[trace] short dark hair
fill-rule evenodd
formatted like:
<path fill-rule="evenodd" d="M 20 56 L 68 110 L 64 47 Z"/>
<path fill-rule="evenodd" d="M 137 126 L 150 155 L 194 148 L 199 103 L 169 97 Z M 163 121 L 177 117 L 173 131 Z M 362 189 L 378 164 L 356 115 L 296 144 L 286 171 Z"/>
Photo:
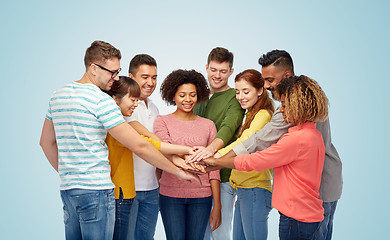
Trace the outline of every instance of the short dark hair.
<path fill-rule="evenodd" d="M 155 59 L 149 55 L 145 54 L 139 54 L 135 56 L 134 56 L 129 65 L 129 73 L 130 73 L 135 76 L 137 70 L 139 66 L 144 64 L 146 65 L 153 66 L 157 67 L 157 63 Z"/>
<path fill-rule="evenodd" d="M 209 65 L 211 61 L 216 61 L 220 63 L 227 62 L 229 62 L 229 68 L 231 69 L 233 65 L 233 57 L 234 59 L 233 53 L 222 47 L 217 47 L 213 49 L 212 50 L 208 57 L 207 64 Z"/>
<path fill-rule="evenodd" d="M 105 92 L 112 97 L 114 96 L 121 100 L 124 96 L 128 95 L 132 97 L 139 98 L 140 96 L 141 91 L 139 86 L 137 82 L 129 77 L 125 76 L 119 76 L 119 80 L 118 81 L 114 81 L 112 85 L 110 90 L 104 91 Z"/>
<path fill-rule="evenodd" d="M 181 85 L 186 84 L 192 84 L 196 86 L 197 96 L 198 102 L 203 102 L 208 100 L 210 91 L 206 80 L 204 76 L 200 73 L 194 70 L 179 70 L 174 71 L 167 76 L 163 82 L 161 86 L 160 90 L 162 97 L 162 99 L 170 105 L 176 105 L 173 100 L 178 89 Z"/>
<path fill-rule="evenodd" d="M 294 76 L 294 69 L 293 62 L 292 58 L 288 52 L 284 50 L 273 50 L 263 55 L 259 58 L 258 62 L 262 67 L 266 67 L 272 64 L 273 66 L 278 67 L 283 67 L 287 70 L 289 70 Z"/>
<path fill-rule="evenodd" d="M 121 54 L 119 50 L 108 43 L 103 41 L 94 41 L 91 45 L 86 51 L 84 58 L 84 63 L 86 68 L 88 68 L 91 64 L 96 63 L 101 64 L 105 62 L 105 61 L 109 59 L 116 58 L 119 60 L 121 59 Z"/>

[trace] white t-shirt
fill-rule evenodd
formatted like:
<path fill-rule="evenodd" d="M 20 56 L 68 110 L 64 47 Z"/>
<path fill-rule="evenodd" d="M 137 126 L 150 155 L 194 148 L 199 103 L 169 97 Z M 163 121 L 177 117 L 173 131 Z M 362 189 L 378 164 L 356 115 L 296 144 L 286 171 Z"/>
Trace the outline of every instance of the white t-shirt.
<path fill-rule="evenodd" d="M 158 188 L 158 184 L 156 176 L 156 168 L 152 165 L 148 163 L 134 153 L 133 152 L 135 185 L 136 191 L 149 191 Z M 136 121 L 140 122 L 144 126 L 151 132 L 153 132 L 154 121 L 159 114 L 157 106 L 147 97 L 148 108 L 144 101 L 139 101 L 138 106 L 133 113 L 131 117 L 125 117 L 126 122 Z"/>

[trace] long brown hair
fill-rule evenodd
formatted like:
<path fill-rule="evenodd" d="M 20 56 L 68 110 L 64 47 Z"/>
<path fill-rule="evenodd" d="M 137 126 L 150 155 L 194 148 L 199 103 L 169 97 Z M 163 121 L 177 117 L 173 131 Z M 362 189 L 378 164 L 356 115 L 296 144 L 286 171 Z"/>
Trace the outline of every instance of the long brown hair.
<path fill-rule="evenodd" d="M 240 80 L 245 80 L 257 90 L 263 89 L 263 93 L 259 96 L 257 101 L 248 111 L 245 122 L 243 125 L 239 136 L 241 136 L 244 130 L 248 129 L 256 114 L 262 109 L 266 110 L 272 115 L 274 111 L 273 100 L 269 97 L 268 93 L 264 87 L 264 80 L 260 72 L 256 70 L 252 69 L 248 69 L 238 74 L 235 78 L 235 82 L 242 81 Z"/>

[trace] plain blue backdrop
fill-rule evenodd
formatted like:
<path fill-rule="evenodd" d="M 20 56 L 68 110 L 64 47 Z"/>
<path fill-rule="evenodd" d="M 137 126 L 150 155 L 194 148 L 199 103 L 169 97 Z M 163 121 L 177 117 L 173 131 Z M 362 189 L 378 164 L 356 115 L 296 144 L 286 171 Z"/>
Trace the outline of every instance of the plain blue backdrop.
<path fill-rule="evenodd" d="M 147 53 L 155 57 L 158 63 L 158 85 L 152 98 L 160 108 L 162 115 L 174 111 L 162 102 L 158 89 L 164 78 L 173 70 L 180 68 L 197 70 L 205 74 L 206 58 L 211 49 L 217 46 L 226 47 L 235 54 L 234 72 L 229 82 L 233 87 L 235 74 L 249 68 L 260 69 L 257 61 L 260 55 L 272 49 L 286 49 L 294 59 L 296 74 L 304 74 L 313 78 L 322 86 L 330 100 L 330 113 L 333 141 L 343 160 L 344 190 L 335 215 L 334 239 L 385 239 L 387 230 L 388 200 L 389 195 L 388 178 L 389 158 L 387 152 L 389 145 L 387 138 L 390 133 L 388 125 L 389 95 L 388 72 L 390 60 L 389 2 L 385 1 L 225 1 L 98 1 L 1 1 L 0 6 L 1 52 L 0 57 L 1 95 L 1 125 L 2 129 L 0 179 L 1 183 L 0 214 L 0 239 L 64 239 L 64 232 L 62 206 L 59 194 L 59 178 L 46 159 L 39 146 L 39 139 L 50 96 L 53 91 L 72 81 L 79 80 L 84 72 L 83 57 L 86 49 L 95 39 L 109 42 L 122 51 L 122 75 L 127 75 L 129 61 L 137 53 Z M 272 210 L 269 223 L 269 239 L 277 239 L 278 219 L 277 211 Z M 164 239 L 163 227 L 159 221 L 155 239 Z"/>

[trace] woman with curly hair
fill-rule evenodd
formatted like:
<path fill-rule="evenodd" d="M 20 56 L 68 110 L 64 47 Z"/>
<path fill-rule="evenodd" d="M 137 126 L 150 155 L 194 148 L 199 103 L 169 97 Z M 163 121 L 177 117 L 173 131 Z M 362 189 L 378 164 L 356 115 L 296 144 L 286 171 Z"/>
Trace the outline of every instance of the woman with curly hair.
<path fill-rule="evenodd" d="M 272 204 L 280 213 L 279 234 L 279 239 L 312 239 L 316 232 L 323 217 L 324 210 L 322 206 L 322 200 L 318 197 L 325 154 L 325 149 L 321 133 L 316 128 L 316 122 L 326 120 L 328 113 L 328 100 L 325 94 L 317 83 L 308 77 L 301 75 L 282 80 L 277 89 L 281 97 L 282 106 L 280 110 L 286 122 L 296 126 L 291 127 L 286 134 L 281 137 L 277 143 L 264 150 L 251 154 L 240 155 L 233 158 L 204 160 L 207 164 L 220 167 L 230 167 L 245 171 L 261 171 L 265 169 L 274 168 L 274 182 Z"/>
<path fill-rule="evenodd" d="M 220 225 L 221 218 L 220 189 L 220 180 L 219 171 L 214 171 L 199 176 L 202 184 L 194 182 L 184 181 L 179 180 L 173 175 L 167 172 L 163 171 L 160 181 L 160 210 L 164 226 L 167 239 L 203 239 L 209 218 L 214 230 Z M 190 147 L 199 146 L 208 146 L 214 139 L 217 131 L 213 122 L 207 119 L 197 116 L 192 111 L 198 101 L 200 102 L 208 99 L 209 93 L 209 89 L 206 81 L 203 75 L 193 70 L 176 70 L 169 74 L 162 84 L 160 89 L 163 100 L 169 104 L 178 106 L 176 111 L 170 114 L 157 117 L 154 123 L 154 132 L 158 136 L 165 142 L 176 144 L 185 145 Z M 176 165 L 185 166 L 184 160 L 177 157 L 173 156 L 172 160 Z M 212 200 L 214 200 L 214 207 L 211 212 Z"/>

